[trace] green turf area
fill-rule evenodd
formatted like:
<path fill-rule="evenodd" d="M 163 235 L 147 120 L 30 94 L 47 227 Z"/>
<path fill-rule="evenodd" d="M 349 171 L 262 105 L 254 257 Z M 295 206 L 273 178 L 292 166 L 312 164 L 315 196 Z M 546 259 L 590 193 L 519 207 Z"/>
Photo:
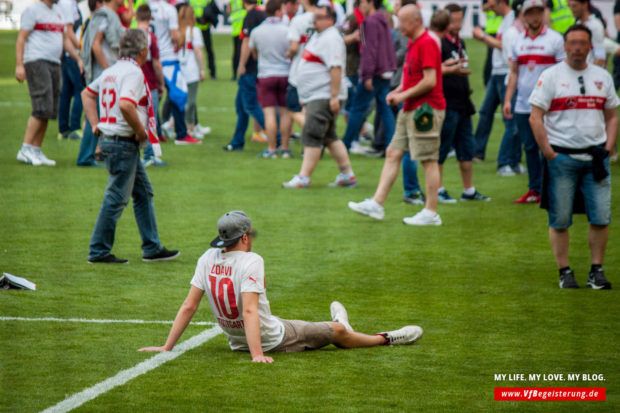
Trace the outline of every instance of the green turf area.
<path fill-rule="evenodd" d="M 397 181 L 387 201 L 383 223 L 352 213 L 345 204 L 372 196 L 383 161 L 352 155 L 352 164 L 361 185 L 353 189 L 326 187 L 338 172 L 328 155 L 318 166 L 310 190 L 284 190 L 279 185 L 299 171 L 301 146 L 293 146 L 295 160 L 263 160 L 255 157 L 265 146 L 248 142 L 245 152 L 225 153 L 220 148 L 230 140 L 236 119 L 233 105 L 237 86 L 230 79 L 230 37 L 215 36 L 219 80 L 202 83 L 199 94 L 199 120 L 214 130 L 200 147 L 162 146 L 168 167 L 147 169 L 155 190 L 155 205 L 161 239 L 165 246 L 183 251 L 177 260 L 161 263 L 141 263 L 140 241 L 131 207 L 121 216 L 113 253 L 130 260 L 129 266 L 87 265 L 88 244 L 107 180 L 106 170 L 75 168 L 79 142 L 57 141 L 57 122 L 50 122 L 43 150 L 59 164 L 55 167 L 29 167 L 15 161 L 30 110 L 27 87 L 13 81 L 14 33 L 0 33 L 0 147 L 0 270 L 25 277 L 36 283 L 39 291 L 0 291 L 1 317 L 172 320 L 187 293 L 196 262 L 216 233 L 216 219 L 229 209 L 245 209 L 259 232 L 253 250 L 265 258 L 268 295 L 274 315 L 317 321 L 329 319 L 329 302 L 339 300 L 347 307 L 353 328 L 370 333 L 418 323 L 426 335 L 414 346 L 341 351 L 331 347 L 313 353 L 274 355 L 275 365 L 252 365 L 249 354 L 231 352 L 223 335 L 79 407 L 79 411 L 404 411 L 620 411 L 620 298 L 620 235 L 612 225 L 605 266 L 615 291 L 558 290 L 556 266 L 547 240 L 546 213 L 536 206 L 511 203 L 527 190 L 527 176 L 497 177 L 495 161 L 503 126 L 498 114 L 485 163 L 475 165 L 475 183 L 480 192 L 492 197 L 492 202 L 440 205 L 442 227 L 414 228 L 400 222 L 420 209 L 402 203 L 402 180 Z M 7 412 L 39 411 L 154 356 L 136 351 L 139 347 L 164 344 L 170 325 L 152 324 L 96 324 L 0 320 L 0 410 Z M 606 402 L 493 402 L 493 388 L 515 386 L 607 387 Z M 583 288 L 589 267 L 586 219 L 578 215 L 572 228 L 571 263 Z M 484 94 L 480 73 L 485 51 L 478 43 L 468 42 L 475 102 L 479 106 Z M 606 381 L 526 381 L 529 373 L 603 374 Z M 445 187 L 456 197 L 462 191 L 456 162 L 452 159 L 445 164 Z M 526 382 L 494 382 L 498 373 L 525 374 Z M 618 179 L 613 180 L 613 219 L 620 217 Z M 194 319 L 201 321 L 215 321 L 205 301 Z M 182 341 L 210 327 L 190 326 Z"/>

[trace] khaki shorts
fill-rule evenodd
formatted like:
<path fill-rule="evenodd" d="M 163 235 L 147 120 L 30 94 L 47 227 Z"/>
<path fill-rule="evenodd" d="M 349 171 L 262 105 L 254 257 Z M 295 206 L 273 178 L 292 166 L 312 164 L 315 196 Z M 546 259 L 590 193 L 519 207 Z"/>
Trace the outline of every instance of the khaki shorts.
<path fill-rule="evenodd" d="M 274 352 L 299 352 L 309 350 L 315 350 L 333 343 L 334 329 L 328 322 L 310 322 L 298 320 L 291 320 L 279 319 L 285 327 L 285 335 L 281 344 L 271 351 Z"/>
<path fill-rule="evenodd" d="M 434 122 L 434 128 L 427 132 L 418 132 L 415 126 L 414 119 L 415 110 L 404 112 L 402 109 L 398 114 L 396 122 L 396 130 L 389 147 L 407 152 L 410 152 L 411 160 L 426 161 L 439 160 L 440 135 L 445 115 L 445 110 L 438 110 L 433 108 Z"/>

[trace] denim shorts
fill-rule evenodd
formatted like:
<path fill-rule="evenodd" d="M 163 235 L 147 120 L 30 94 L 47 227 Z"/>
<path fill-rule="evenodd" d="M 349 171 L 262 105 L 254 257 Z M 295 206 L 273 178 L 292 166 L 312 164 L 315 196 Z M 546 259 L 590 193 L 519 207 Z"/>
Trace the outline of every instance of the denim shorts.
<path fill-rule="evenodd" d="M 473 134 L 473 130 L 471 116 L 464 112 L 448 109 L 446 112 L 445 118 L 441 132 L 441 143 L 439 151 L 439 164 L 443 164 L 452 148 L 455 148 L 457 160 L 463 162 L 472 161 L 475 150 L 475 139 Z"/>
<path fill-rule="evenodd" d="M 556 229 L 568 229 L 572 224 L 573 203 L 577 187 L 583 194 L 588 222 L 593 225 L 606 226 L 611 223 L 611 175 L 600 181 L 594 181 L 592 171 L 592 161 L 577 160 L 566 154 L 559 154 L 552 161 L 548 161 L 549 178 L 547 191 L 549 196 L 548 225 Z M 609 157 L 605 161 L 605 168 L 609 173 Z"/>
<path fill-rule="evenodd" d="M 297 88 L 289 83 L 286 89 L 286 101 L 287 109 L 292 112 L 301 112 L 302 110 L 298 95 Z"/>

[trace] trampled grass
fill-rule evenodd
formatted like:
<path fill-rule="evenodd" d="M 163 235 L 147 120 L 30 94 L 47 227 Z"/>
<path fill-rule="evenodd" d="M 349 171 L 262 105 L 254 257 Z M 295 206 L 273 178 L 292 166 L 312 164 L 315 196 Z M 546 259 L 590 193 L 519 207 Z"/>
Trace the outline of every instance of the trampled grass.
<path fill-rule="evenodd" d="M 201 122 L 214 128 L 200 147 L 162 146 L 168 167 L 147 169 L 154 186 L 160 236 L 165 246 L 183 251 L 178 260 L 150 265 L 140 261 L 140 241 L 130 206 L 119 222 L 114 252 L 131 263 L 123 266 L 98 266 L 86 264 L 89 240 L 107 180 L 106 170 L 74 167 L 79 143 L 56 140 L 57 122 L 50 123 L 43 150 L 59 164 L 53 168 L 22 166 L 15 159 L 30 110 L 26 86 L 12 81 L 14 33 L 1 33 L 0 82 L 0 270 L 25 277 L 38 284 L 38 292 L 0 291 L 1 317 L 172 320 L 186 294 L 196 262 L 216 233 L 215 220 L 229 209 L 245 209 L 260 232 L 253 249 L 265 258 L 268 294 L 274 314 L 284 318 L 327 320 L 332 299 L 345 303 L 355 329 L 371 333 L 417 323 L 426 330 L 423 339 L 414 346 L 343 351 L 331 347 L 311 353 L 275 355 L 274 365 L 253 365 L 248 354 L 231 352 L 223 335 L 79 407 L 80 411 L 483 411 L 490 410 L 513 411 L 617 411 L 620 405 L 619 302 L 617 291 L 558 290 L 557 273 L 547 238 L 546 213 L 535 206 L 511 204 L 527 187 L 527 177 L 496 177 L 495 162 L 502 126 L 498 117 L 485 163 L 475 165 L 475 186 L 493 200 L 485 204 L 463 203 L 439 206 L 444 225 L 438 228 L 411 228 L 400 222 L 420 209 L 402 204 L 402 185 L 399 178 L 386 203 L 386 220 L 378 223 L 347 210 L 346 202 L 372 196 L 383 161 L 353 155 L 352 163 L 360 184 L 356 189 L 326 188 L 337 172 L 329 155 L 318 165 L 311 190 L 282 190 L 279 185 L 300 169 L 299 144 L 293 160 L 265 160 L 255 158 L 264 146 L 250 142 L 243 153 L 224 153 L 220 149 L 230 138 L 234 125 L 235 83 L 230 81 L 230 38 L 215 36 L 219 81 L 201 84 L 199 100 Z M 40 411 L 153 356 L 135 351 L 142 346 L 164 344 L 170 325 L 146 324 L 93 324 L 0 320 L 0 410 L 8 412 Z M 606 402 L 493 402 L 493 388 L 522 386 L 606 387 Z M 589 266 L 586 217 L 578 216 L 572 229 L 571 263 L 583 287 Z M 610 280 L 620 289 L 620 236 L 612 225 L 605 267 Z M 480 72 L 485 50 L 469 41 L 475 102 L 480 105 L 484 93 Z M 604 374 L 605 381 L 527 381 L 529 373 Z M 445 186 L 455 196 L 462 190 L 455 160 L 446 162 Z M 493 381 L 498 373 L 525 374 L 526 382 Z M 214 321 L 207 303 L 202 303 L 195 320 Z M 210 327 L 191 325 L 182 341 Z M 614 217 L 619 215 L 616 179 L 612 205 Z"/>

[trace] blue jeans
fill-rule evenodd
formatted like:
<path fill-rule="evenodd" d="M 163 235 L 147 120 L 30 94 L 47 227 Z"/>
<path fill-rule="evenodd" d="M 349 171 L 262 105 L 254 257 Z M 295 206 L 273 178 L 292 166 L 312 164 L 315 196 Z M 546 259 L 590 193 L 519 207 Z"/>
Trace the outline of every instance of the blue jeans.
<path fill-rule="evenodd" d="M 59 132 L 62 133 L 81 129 L 82 103 L 80 94 L 83 89 L 81 75 L 77 64 L 71 57 L 64 57 L 62 61 L 62 89 L 59 101 L 58 112 Z M 73 105 L 71 108 L 71 101 L 73 98 Z"/>
<path fill-rule="evenodd" d="M 541 193 L 542 173 L 541 155 L 533 133 L 529 123 L 529 118 L 530 114 L 514 114 L 515 121 L 521 141 L 523 144 L 526 157 L 529 179 L 528 188 L 539 194 Z"/>
<path fill-rule="evenodd" d="M 593 225 L 606 226 L 611 223 L 611 175 L 600 181 L 594 181 L 592 170 L 592 161 L 583 161 L 574 159 L 565 154 L 559 154 L 551 161 L 547 161 L 549 176 L 549 185 L 547 192 L 549 196 L 548 225 L 556 229 L 566 229 L 572 225 L 572 215 L 575 192 L 579 187 L 585 202 L 585 208 L 589 223 Z M 609 157 L 605 161 L 605 168 L 609 173 Z"/>
<path fill-rule="evenodd" d="M 474 154 L 475 144 L 471 116 L 464 112 L 448 109 L 447 108 L 441 134 L 441 140 L 438 163 L 443 164 L 453 146 L 456 151 L 457 161 L 472 161 Z"/>
<path fill-rule="evenodd" d="M 142 248 L 144 256 L 155 254 L 161 249 L 156 222 L 152 198 L 153 190 L 145 170 L 140 161 L 140 155 L 138 145 L 131 142 L 114 140 L 103 137 L 101 143 L 101 148 L 109 174 L 107 187 L 105 191 L 103 203 L 96 222 L 90 243 L 89 259 L 98 258 L 105 256 L 110 253 L 114 243 L 116 224 L 132 196 L 135 217 L 142 240 Z"/>
<path fill-rule="evenodd" d="M 417 168 L 418 164 L 417 161 L 412 161 L 409 152 L 404 154 L 402 161 L 403 177 L 404 197 L 410 197 L 417 193 L 421 193 L 422 191 L 419 184 L 417 176 Z"/>
<path fill-rule="evenodd" d="M 263 111 L 259 105 L 256 84 L 257 78 L 257 74 L 245 74 L 238 77 L 238 89 L 235 102 L 235 107 L 237 115 L 237 120 L 234 133 L 233 138 L 229 144 L 235 148 L 243 148 L 245 141 L 245 135 L 251 115 L 263 128 L 265 124 Z"/>
<path fill-rule="evenodd" d="M 77 160 L 77 166 L 91 166 L 95 164 L 94 155 L 98 142 L 98 138 L 93 134 L 91 125 L 87 119 L 85 125 L 83 136 L 81 142 Z"/>
<path fill-rule="evenodd" d="M 521 148 L 521 140 L 517 131 L 515 117 L 508 119 L 504 118 L 505 129 L 499 149 L 497 162 L 499 168 L 507 165 L 513 168 L 517 167 L 521 160 L 522 153 Z M 513 109 L 516 102 L 516 93 L 515 93 L 512 100 L 511 105 Z"/>
<path fill-rule="evenodd" d="M 182 109 L 178 108 L 177 105 L 170 101 L 169 106 L 170 113 L 174 120 L 174 124 L 176 136 L 176 139 L 184 139 L 187 135 L 187 129 L 185 121 L 185 112 L 184 108 Z"/>
<path fill-rule="evenodd" d="M 358 83 L 354 99 L 352 103 L 343 142 L 348 150 L 352 142 L 358 138 L 361 129 L 369 106 L 373 98 L 375 99 L 377 115 L 381 118 L 385 133 L 385 146 L 388 146 L 393 136 L 395 128 L 395 120 L 392 111 L 386 101 L 386 97 L 390 90 L 390 80 L 374 77 L 372 80 L 373 90 L 369 91 L 365 88 L 363 83 Z"/>

